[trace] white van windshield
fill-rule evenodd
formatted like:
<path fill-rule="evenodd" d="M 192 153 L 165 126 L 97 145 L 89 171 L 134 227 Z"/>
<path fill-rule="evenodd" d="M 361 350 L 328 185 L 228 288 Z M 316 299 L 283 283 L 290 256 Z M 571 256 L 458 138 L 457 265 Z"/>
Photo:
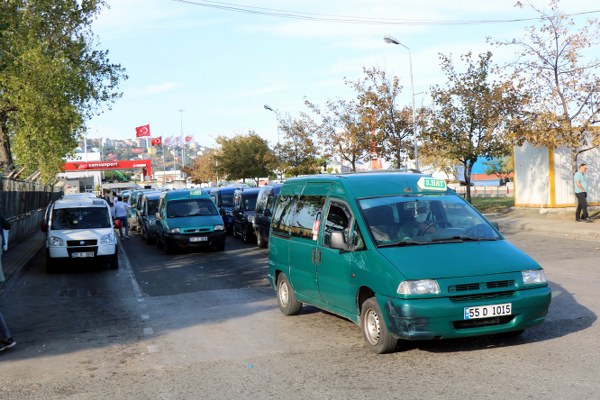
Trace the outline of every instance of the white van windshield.
<path fill-rule="evenodd" d="M 440 243 L 467 241 L 496 240 L 502 238 L 488 222 L 467 203 L 456 195 L 441 195 L 439 196 L 424 196 L 420 197 L 396 196 L 373 198 L 358 200 L 363 216 L 373 238 L 378 246 L 385 246 Z"/>
<path fill-rule="evenodd" d="M 79 207 L 77 208 L 64 208 L 53 210 L 51 229 L 56 230 L 85 229 L 111 228 L 110 216 L 106 207 L 89 207 L 85 208 Z"/>

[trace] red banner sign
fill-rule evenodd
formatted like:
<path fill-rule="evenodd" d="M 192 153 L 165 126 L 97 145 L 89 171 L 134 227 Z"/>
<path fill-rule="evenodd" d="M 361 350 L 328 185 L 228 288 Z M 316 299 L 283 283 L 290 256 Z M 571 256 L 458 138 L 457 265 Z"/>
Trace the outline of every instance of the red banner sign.
<path fill-rule="evenodd" d="M 64 165 L 64 171 L 75 171 L 88 170 L 93 171 L 127 169 L 135 169 L 142 168 L 144 177 L 148 176 L 152 177 L 152 165 L 151 160 L 115 160 L 113 161 L 102 161 L 82 162 L 78 161 L 66 162 Z"/>

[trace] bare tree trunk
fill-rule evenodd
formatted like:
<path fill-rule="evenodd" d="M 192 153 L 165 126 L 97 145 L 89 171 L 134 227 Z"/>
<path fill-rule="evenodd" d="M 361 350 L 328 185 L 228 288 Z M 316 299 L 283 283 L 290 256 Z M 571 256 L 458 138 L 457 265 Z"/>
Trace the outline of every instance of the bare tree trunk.
<path fill-rule="evenodd" d="M 12 164 L 12 156 L 10 146 L 10 139 L 8 133 L 7 122 L 8 117 L 6 111 L 1 111 L 0 114 L 0 166 L 3 170 Z"/>

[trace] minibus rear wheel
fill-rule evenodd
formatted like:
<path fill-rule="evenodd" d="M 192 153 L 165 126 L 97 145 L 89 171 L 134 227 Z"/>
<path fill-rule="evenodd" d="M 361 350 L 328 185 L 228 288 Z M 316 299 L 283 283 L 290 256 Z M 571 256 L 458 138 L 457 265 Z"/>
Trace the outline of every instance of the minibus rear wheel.
<path fill-rule="evenodd" d="M 277 298 L 279 307 L 281 311 L 284 315 L 298 315 L 300 312 L 303 304 L 301 302 L 297 301 L 296 296 L 285 274 L 283 272 L 279 274 L 277 281 Z"/>
<path fill-rule="evenodd" d="M 398 343 L 398 339 L 392 336 L 389 331 L 388 331 L 380 309 L 375 297 L 371 297 L 364 302 L 361 309 L 360 323 L 363 336 L 368 349 L 377 354 L 382 354 L 391 352 L 395 350 Z"/>

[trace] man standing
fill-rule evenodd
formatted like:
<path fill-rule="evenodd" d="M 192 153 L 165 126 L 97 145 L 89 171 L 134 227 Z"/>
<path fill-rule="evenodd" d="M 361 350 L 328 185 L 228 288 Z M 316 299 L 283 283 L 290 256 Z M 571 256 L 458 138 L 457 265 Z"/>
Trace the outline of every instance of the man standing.
<path fill-rule="evenodd" d="M 586 180 L 585 173 L 587 170 L 587 165 L 583 163 L 579 165 L 578 171 L 574 176 L 574 184 L 575 194 L 578 202 L 576 210 L 576 221 L 594 222 L 589 218 L 587 207 L 588 207 L 587 200 L 587 196 L 588 184 Z"/>
<path fill-rule="evenodd" d="M 114 210 L 116 219 L 118 219 L 120 223 L 119 226 L 119 235 L 122 240 L 123 234 L 122 229 L 125 228 L 125 238 L 129 240 L 128 231 L 128 225 L 127 210 L 130 206 L 126 203 L 122 201 L 122 197 L 118 195 L 117 200 L 114 204 Z"/>

